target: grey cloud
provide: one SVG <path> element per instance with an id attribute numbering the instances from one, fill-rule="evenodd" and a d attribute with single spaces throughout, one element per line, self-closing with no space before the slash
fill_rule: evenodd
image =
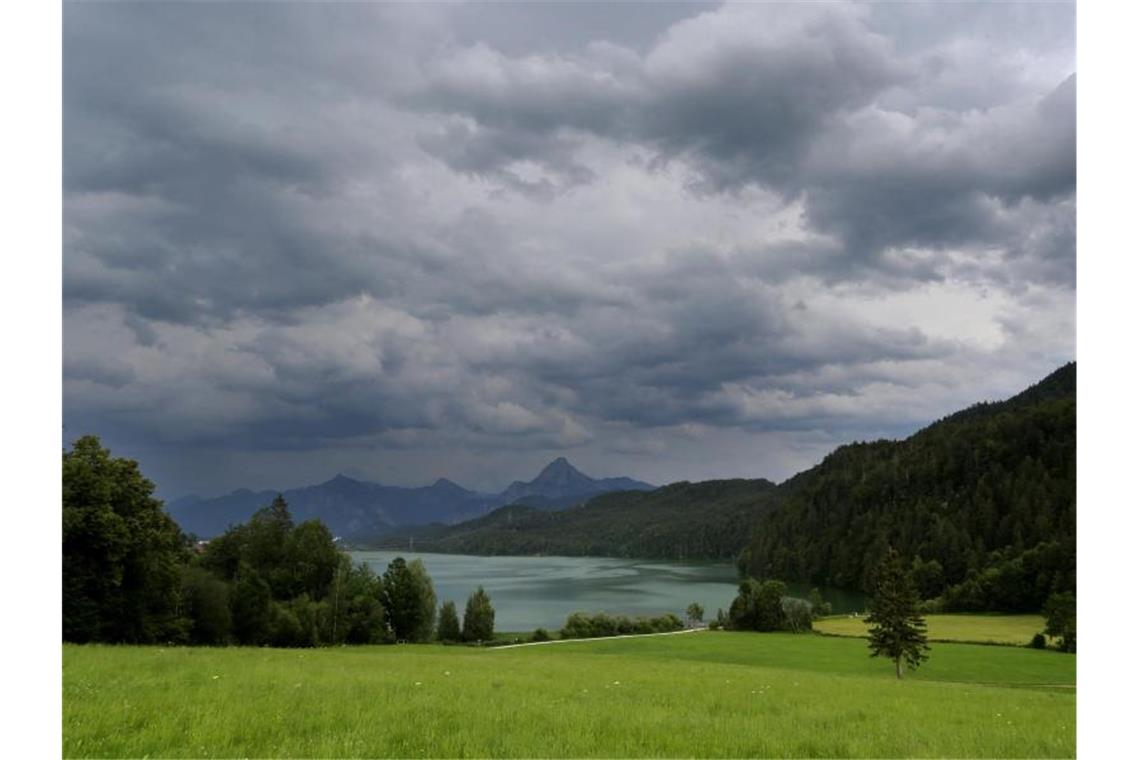
<path id="1" fill-rule="evenodd" d="M 958 405 L 1011 392 L 1071 357 L 1075 218 L 1074 87 L 1064 13 L 1018 9 L 823 5 L 699 7 L 523 6 L 68 4 L 64 10 L 64 412 L 68 430 L 97 431 L 179 483 L 221 471 L 231 485 L 271 485 L 220 462 L 214 450 L 284 476 L 339 472 L 338 461 L 399 483 L 465 474 L 500 486 L 528 473 L 514 464 L 565 450 L 592 474 L 627 474 L 658 482 L 684 477 L 786 475 L 845 439 L 902 433 Z M 1000 21 L 1001 35 L 975 40 L 979 16 Z M 541 18 L 531 36 L 509 29 L 506 21 Z M 938 311 L 961 309 L 965 327 L 947 326 Z"/>
<path id="2" fill-rule="evenodd" d="M 934 69 L 919 49 L 900 54 L 889 39 L 876 32 L 868 7 L 840 5 L 727 6 L 675 24 L 644 57 L 631 53 L 577 57 L 533 54 L 512 58 L 482 46 L 460 50 L 426 77 L 426 89 L 416 97 L 421 106 L 471 118 L 480 127 L 456 138 L 451 150 L 481 156 L 477 170 L 493 177 L 515 160 L 543 161 L 532 148 L 540 141 L 551 141 L 552 166 L 573 164 L 565 152 L 567 135 L 587 133 L 613 140 L 651 146 L 660 162 L 679 160 L 697 169 L 694 191 L 729 191 L 752 183 L 771 188 L 790 198 L 803 197 L 811 224 L 844 242 L 846 257 L 823 275 L 845 277 L 868 266 L 906 275 L 882 256 L 891 247 L 999 246 L 1025 254 L 1030 227 L 1005 228 L 990 211 L 990 198 L 1011 206 L 1026 199 L 1063 202 L 1075 192 L 1075 74 L 1049 92 L 1007 90 L 1007 101 L 977 106 L 975 97 L 955 104 L 952 91 L 931 89 L 926 81 L 959 63 L 950 58 Z M 938 271 L 920 267 L 912 273 L 917 280 L 945 275 L 945 264 Z M 1026 273 L 1045 278 L 1068 275 L 1049 265 Z M 904 103 L 897 94 L 910 89 L 919 99 Z"/>

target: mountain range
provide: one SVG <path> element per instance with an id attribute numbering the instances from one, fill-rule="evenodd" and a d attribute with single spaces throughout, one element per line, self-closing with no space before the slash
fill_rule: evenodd
<path id="1" fill-rule="evenodd" d="M 975 405 L 939 420 L 905 439 L 853 443 L 839 447 L 818 464 L 777 485 L 766 480 L 732 480 L 674 483 L 649 492 L 608 493 L 562 511 L 545 511 L 521 504 L 502 507 L 472 521 L 391 532 L 380 545 L 405 547 L 411 537 L 420 551 L 510 555 L 526 554 L 616 556 L 671 559 L 736 559 L 742 574 L 850 589 L 866 588 L 875 565 L 890 546 L 914 562 L 924 599 L 942 594 L 955 609 L 1037 611 L 1049 593 L 1075 589 L 1076 475 L 1076 364 L 1070 363 L 1009 400 Z"/>
<path id="2" fill-rule="evenodd" d="M 516 481 L 499 493 L 485 493 L 469 490 L 445 478 L 423 487 L 400 487 L 354 479 L 341 474 L 323 483 L 281 491 L 296 521 L 319 518 L 337 535 L 349 539 L 375 538 L 397 529 L 434 523 L 449 524 L 479 517 L 498 507 L 522 502 L 539 509 L 559 509 L 575 505 L 600 494 L 616 491 L 645 491 L 655 489 L 653 485 L 627 477 L 595 479 L 581 472 L 562 456 L 549 463 L 531 482 Z M 170 502 L 167 509 L 185 532 L 205 538 L 219 535 L 230 525 L 246 521 L 257 510 L 269 504 L 279 491 L 239 489 L 215 498 L 188 496 Z"/>

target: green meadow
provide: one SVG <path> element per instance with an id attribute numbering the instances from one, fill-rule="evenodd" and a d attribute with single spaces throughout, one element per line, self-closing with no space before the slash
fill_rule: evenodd
<path id="1" fill-rule="evenodd" d="M 950 641 L 995 644 L 1027 645 L 1035 634 L 1045 631 L 1045 619 L 1041 615 L 1031 614 L 1017 615 L 995 614 L 936 614 L 923 616 L 927 626 L 927 638 L 932 641 Z M 813 627 L 819 632 L 834 635 L 862 637 L 868 635 L 866 619 L 847 616 L 835 616 L 816 621 Z"/>
<path id="2" fill-rule="evenodd" d="M 702 632 L 692 634 L 500 649 L 414 645 L 316 649 L 180 648 L 63 645 L 63 736 L 65 757 L 645 757 L 649 756 L 788 757 L 1070 757 L 1075 755 L 1075 657 L 1050 651 L 957 644 L 933 644 L 930 661 L 898 682 L 890 662 L 870 658 L 860 639 L 809 635 Z"/>

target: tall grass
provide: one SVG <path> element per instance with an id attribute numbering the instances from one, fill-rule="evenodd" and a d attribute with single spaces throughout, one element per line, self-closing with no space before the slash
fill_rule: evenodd
<path id="1" fill-rule="evenodd" d="M 1028 684 L 1072 682 L 1071 655 L 991 647 L 937 646 L 925 675 L 898 682 L 885 662 L 870 661 L 857 640 L 754 634 L 703 633 L 683 636 L 576 643 L 502 651 L 430 646 L 367 647 L 314 650 L 154 648 L 68 646 L 64 648 L 64 755 L 68 757 L 396 757 L 893 756 L 1067 757 L 1075 754 L 1075 696 L 1072 691 L 998 687 L 959 682 L 974 680 Z M 1009 656 L 1033 655 L 1010 664 Z M 945 660 L 944 673 L 932 666 Z"/>
<path id="2" fill-rule="evenodd" d="M 932 640 L 1019 645 L 1028 645 L 1034 635 L 1045 630 L 1045 619 L 1039 615 L 953 614 L 925 615 L 928 631 L 928 638 Z M 814 622 L 814 628 L 820 632 L 834 635 L 867 636 L 867 624 L 865 618 L 841 617 L 832 617 Z"/>

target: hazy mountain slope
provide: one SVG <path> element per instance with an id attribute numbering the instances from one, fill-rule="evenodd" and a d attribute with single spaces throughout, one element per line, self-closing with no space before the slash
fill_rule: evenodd
<path id="1" fill-rule="evenodd" d="M 733 559 L 744 546 L 751 525 L 763 510 L 770 508 L 775 485 L 767 480 L 727 480 L 696 483 L 680 482 L 651 491 L 614 492 L 595 497 L 582 506 L 556 512 L 540 510 L 521 503 L 501 508 L 482 518 L 451 526 L 438 526 L 414 534 L 415 545 L 419 550 L 482 554 L 533 554 L 629 556 L 677 559 L 694 558 Z M 409 534 L 396 531 L 384 545 L 402 548 L 407 545 Z"/>
<path id="2" fill-rule="evenodd" d="M 447 479 L 439 479 L 430 486 L 411 488 L 388 486 L 339 475 L 321 484 L 286 490 L 282 493 L 297 521 L 319 518 L 337 535 L 350 538 L 373 537 L 385 534 L 395 527 L 457 522 L 480 516 L 497 507 L 525 498 L 546 509 L 555 509 L 582 503 L 590 497 L 609 491 L 631 489 L 653 489 L 651 485 L 625 477 L 594 479 L 579 471 L 563 458 L 558 458 L 545 467 L 533 481 L 517 481 L 500 494 L 487 494 L 468 490 Z M 218 535 L 229 525 L 246 521 L 258 509 L 269 504 L 277 492 L 240 490 L 215 498 L 186 497 L 170 502 L 168 510 L 185 532 L 207 537 Z"/>

